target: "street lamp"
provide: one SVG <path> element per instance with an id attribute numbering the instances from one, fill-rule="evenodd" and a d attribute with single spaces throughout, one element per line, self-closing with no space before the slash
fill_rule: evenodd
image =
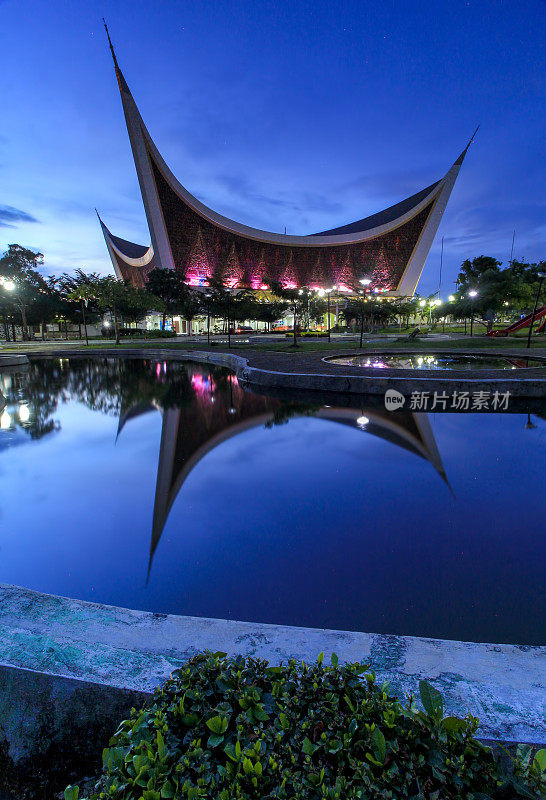
<path id="1" fill-rule="evenodd" d="M 456 299 L 453 295 L 449 295 L 448 300 L 450 302 L 455 302 L 455 298 Z"/>
<path id="2" fill-rule="evenodd" d="M 358 281 L 364 286 L 367 286 L 372 282 L 370 278 L 363 278 Z"/>
<path id="3" fill-rule="evenodd" d="M 474 299 L 477 295 L 479 293 L 475 290 L 469 290 L 468 295 L 471 299 L 471 320 L 470 335 L 472 338 L 473 334 L 474 309 Z"/>
<path id="4" fill-rule="evenodd" d="M 333 288 L 328 288 L 324 290 L 326 294 L 327 298 L 327 332 L 328 342 L 332 341 L 331 340 L 330 321 L 330 294 Z"/>
<path id="5" fill-rule="evenodd" d="M 206 292 L 204 296 L 206 301 L 207 307 L 207 343 L 210 347 L 210 304 L 211 294 Z"/>
<path id="6" fill-rule="evenodd" d="M 534 307 L 529 328 L 527 343 L 527 348 L 530 348 L 532 330 L 541 291 L 542 283 L 546 276 L 546 272 L 538 272 L 539 281 L 539 285 L 537 291 Z"/>

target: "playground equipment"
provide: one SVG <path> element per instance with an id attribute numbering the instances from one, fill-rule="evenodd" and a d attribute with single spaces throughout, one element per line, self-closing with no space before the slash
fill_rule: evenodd
<path id="1" fill-rule="evenodd" d="M 530 325 L 531 321 L 534 316 L 534 322 L 545 317 L 546 315 L 546 306 L 543 306 L 534 313 L 530 313 L 505 328 L 489 332 L 486 336 L 493 337 L 506 336 Z M 546 317 L 534 332 L 543 332 L 546 321 Z"/>

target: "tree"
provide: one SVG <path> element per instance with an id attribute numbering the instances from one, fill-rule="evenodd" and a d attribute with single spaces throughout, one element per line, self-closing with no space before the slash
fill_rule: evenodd
<path id="1" fill-rule="evenodd" d="M 220 281 L 213 281 L 211 280 L 201 302 L 207 314 L 224 318 L 227 326 L 228 342 L 228 348 L 231 344 L 231 322 L 237 319 L 241 319 L 241 313 L 244 305 L 248 311 L 247 301 L 251 295 L 248 289 L 237 290 L 227 287 Z M 245 315 L 242 319 L 248 319 Z"/>
<path id="2" fill-rule="evenodd" d="M 38 300 L 40 293 L 46 293 L 48 288 L 45 280 L 37 270 L 43 266 L 44 258 L 43 254 L 17 244 L 10 244 L 0 260 L 0 276 L 3 280 L 4 287 L 2 305 L 17 309 L 21 318 L 22 339 L 29 339 L 27 313 L 30 305 Z"/>
<path id="3" fill-rule="evenodd" d="M 481 255 L 471 260 L 467 259 L 462 263 L 460 272 L 456 280 L 456 284 L 459 291 L 465 293 L 469 290 L 476 289 L 485 276 L 489 273 L 498 273 L 501 262 L 492 257 Z"/>
<path id="4" fill-rule="evenodd" d="M 298 347 L 297 338 L 297 320 L 303 316 L 309 305 L 312 294 L 310 289 L 306 288 L 285 288 L 281 283 L 274 281 L 268 281 L 271 291 L 274 295 L 282 300 L 286 301 L 293 312 L 294 321 L 293 328 L 293 340 L 292 347 Z"/>
<path id="5" fill-rule="evenodd" d="M 198 293 L 187 286 L 183 284 L 183 289 L 180 296 L 179 313 L 188 322 L 188 333 L 191 333 L 191 322 L 195 316 L 202 312 L 203 308 L 203 302 Z"/>
<path id="6" fill-rule="evenodd" d="M 148 273 L 146 286 L 147 290 L 160 299 L 163 304 L 163 310 L 162 329 L 164 329 L 167 314 L 171 316 L 180 312 L 183 301 L 183 297 L 186 287 L 180 274 L 175 270 L 156 268 Z"/>
<path id="7" fill-rule="evenodd" d="M 113 316 L 114 324 L 115 344 L 119 345 L 118 308 L 126 298 L 126 288 L 124 284 L 112 276 L 107 276 L 98 280 L 96 284 L 98 302 L 100 307 L 108 312 Z"/>
<path id="8" fill-rule="evenodd" d="M 380 324 L 384 324 L 396 314 L 395 308 L 390 303 L 381 301 L 372 297 L 362 297 L 348 300 L 344 308 L 341 312 L 347 322 L 354 318 L 360 321 L 360 348 L 363 348 L 363 338 L 364 330 L 372 326 L 376 326 Z"/>
<path id="9" fill-rule="evenodd" d="M 489 333 L 498 318 L 507 313 L 512 314 L 530 310 L 538 287 L 538 272 L 544 268 L 544 263 L 532 264 L 512 261 L 509 267 L 500 270 L 500 262 L 493 258 L 485 256 L 481 256 L 472 260 L 464 261 L 457 280 L 458 290 L 455 303 L 450 306 L 450 314 L 459 319 L 475 315 L 477 323 L 484 325 Z M 469 294 L 470 289 L 478 292 L 473 299 Z"/>
<path id="10" fill-rule="evenodd" d="M 69 298 L 81 302 L 82 315 L 85 334 L 86 345 L 89 346 L 86 316 L 85 314 L 85 310 L 90 300 L 95 299 L 95 288 L 90 284 L 81 284 L 72 290 L 68 295 Z"/>

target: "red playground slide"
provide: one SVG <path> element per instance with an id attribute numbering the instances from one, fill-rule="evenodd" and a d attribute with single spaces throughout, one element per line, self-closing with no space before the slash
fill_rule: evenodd
<path id="1" fill-rule="evenodd" d="M 531 322 L 533 315 L 532 313 L 529 314 L 503 329 L 488 332 L 487 336 L 493 337 L 502 336 L 506 336 L 523 328 L 528 326 Z M 535 312 L 534 318 L 534 322 L 546 316 L 546 306 L 544 306 Z M 538 328 L 543 328 L 543 323 L 540 327 Z"/>

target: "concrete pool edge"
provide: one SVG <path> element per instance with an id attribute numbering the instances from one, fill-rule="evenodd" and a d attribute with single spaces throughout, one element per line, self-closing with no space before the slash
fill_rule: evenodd
<path id="1" fill-rule="evenodd" d="M 5 743 L 12 763 L 27 762 L 41 754 L 46 742 L 58 741 L 71 719 L 71 730 L 76 724 L 108 738 L 131 707 L 144 699 L 192 654 L 204 649 L 256 656 L 277 664 L 292 657 L 312 662 L 322 650 L 327 661 L 335 651 L 341 660 L 369 662 L 381 681 L 388 680 L 393 693 L 402 696 L 418 693 L 419 679 L 426 678 L 443 693 L 446 712 L 463 716 L 469 711 L 480 719 L 479 736 L 490 741 L 544 743 L 546 711 L 546 647 L 472 643 L 412 637 L 329 630 L 159 614 L 64 598 L 0 583 L 0 743 Z"/>
<path id="2" fill-rule="evenodd" d="M 350 374 L 342 366 L 332 372 L 308 371 L 289 370 L 261 365 L 252 366 L 252 354 L 238 355 L 234 353 L 203 350 L 170 350 L 166 348 L 140 347 L 120 350 L 111 347 L 102 349 L 38 352 L 30 354 L 30 361 L 54 357 L 67 358 L 150 358 L 160 360 L 187 360 L 200 363 L 210 363 L 232 369 L 243 384 L 258 388 L 286 389 L 353 394 L 382 394 L 391 387 L 408 396 L 417 389 L 435 392 L 460 390 L 509 392 L 513 398 L 546 398 L 546 376 L 540 377 L 541 368 L 517 369 L 518 377 L 506 378 L 506 371 L 492 370 L 465 371 L 464 375 L 438 376 L 438 372 L 406 371 L 406 375 L 400 375 L 401 370 L 367 370 L 357 367 Z M 473 355 L 491 356 L 489 351 L 473 351 Z M 284 354 L 272 353 L 268 359 L 274 367 L 275 357 Z M 503 356 L 522 358 L 521 353 L 503 353 Z M 316 354 L 319 359 L 313 367 L 320 371 L 322 355 Z M 546 356 L 533 355 L 534 359 L 546 364 Z M 465 350 L 449 350 L 451 355 L 466 354 Z"/>

